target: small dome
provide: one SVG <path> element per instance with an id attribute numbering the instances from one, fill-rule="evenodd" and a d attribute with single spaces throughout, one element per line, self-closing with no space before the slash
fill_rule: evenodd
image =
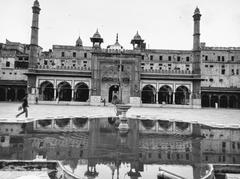
<path id="1" fill-rule="evenodd" d="M 197 6 L 194 12 L 194 14 L 200 14 L 200 11 L 198 7 Z"/>
<path id="2" fill-rule="evenodd" d="M 142 40 L 140 35 L 138 34 L 138 30 L 137 32 L 133 39 L 136 40 Z"/>
<path id="3" fill-rule="evenodd" d="M 101 36 L 99 32 L 98 33 L 98 28 L 97 31 L 94 33 L 93 38 L 101 38 Z"/>
<path id="4" fill-rule="evenodd" d="M 82 46 L 83 44 L 82 45 L 82 41 L 80 37 L 80 35 L 76 42 L 76 46 Z"/>
<path id="5" fill-rule="evenodd" d="M 39 7 L 40 6 L 38 0 L 35 0 L 34 2 L 34 6 L 37 7 Z"/>
<path id="6" fill-rule="evenodd" d="M 118 41 L 118 35 L 117 33 L 116 40 L 115 44 L 111 45 L 110 45 L 106 48 L 113 50 L 119 50 L 123 49 L 123 46 L 120 45 Z"/>

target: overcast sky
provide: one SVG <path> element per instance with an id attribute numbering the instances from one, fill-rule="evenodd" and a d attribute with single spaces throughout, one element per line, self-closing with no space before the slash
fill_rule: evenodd
<path id="1" fill-rule="evenodd" d="M 91 46 L 90 39 L 98 27 L 100 33 L 104 40 L 103 47 L 115 43 L 116 33 L 119 33 L 119 41 L 122 46 L 127 49 L 132 48 L 130 42 L 137 30 L 146 43 L 148 48 L 157 49 L 185 49 L 192 50 L 193 20 L 192 15 L 197 5 L 202 15 L 201 22 L 201 41 L 206 42 L 207 46 L 240 46 L 240 0 L 39 0 L 41 9 L 40 16 L 39 43 L 46 51 L 55 44 L 64 45 L 74 45 L 79 35 L 82 38 L 84 46 Z M 23 43 L 29 43 L 30 39 L 32 12 L 32 7 L 34 0 L 0 0 L 0 42 L 5 43 L 6 39 Z"/>

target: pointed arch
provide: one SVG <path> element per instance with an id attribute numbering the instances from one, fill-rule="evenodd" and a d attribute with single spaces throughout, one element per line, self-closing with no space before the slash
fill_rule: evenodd
<path id="1" fill-rule="evenodd" d="M 202 97 L 201 101 L 202 105 L 202 107 L 210 107 L 210 106 L 209 102 L 210 98 L 208 94 L 203 94 Z"/>
<path id="2" fill-rule="evenodd" d="M 39 93 L 40 100 L 50 101 L 54 99 L 54 87 L 52 83 L 48 81 L 45 81 L 40 84 Z"/>
<path id="3" fill-rule="evenodd" d="M 154 86 L 150 85 L 145 85 L 147 86 L 144 86 L 142 90 L 141 97 L 142 103 L 145 103 L 152 104 L 156 103 L 156 90 Z"/>
<path id="4" fill-rule="evenodd" d="M 60 101 L 71 101 L 72 97 L 71 98 L 72 92 L 71 86 L 68 82 L 64 81 L 60 83 L 59 82 L 57 89 L 57 97 L 59 100 Z"/>
<path id="5" fill-rule="evenodd" d="M 220 97 L 220 102 L 219 107 L 223 108 L 227 108 L 228 106 L 228 101 L 227 96 L 223 95 L 221 96 Z"/>
<path id="6" fill-rule="evenodd" d="M 75 97 L 75 101 L 86 102 L 89 98 L 89 88 L 87 84 L 83 82 L 81 82 L 75 85 L 75 95 L 74 93 Z"/>
<path id="7" fill-rule="evenodd" d="M 229 98 L 229 107 L 232 108 L 237 108 L 237 97 L 235 95 L 231 95 Z"/>
<path id="8" fill-rule="evenodd" d="M 182 85 L 183 86 L 179 86 L 176 90 L 175 95 L 175 103 L 178 104 L 185 105 L 189 104 L 190 91 L 189 90 L 187 87 Z"/>
<path id="9" fill-rule="evenodd" d="M 171 87 L 167 85 L 162 86 L 160 89 L 159 87 L 158 97 L 158 101 L 160 104 L 164 103 L 168 104 L 172 104 L 173 100 L 173 91 Z"/>

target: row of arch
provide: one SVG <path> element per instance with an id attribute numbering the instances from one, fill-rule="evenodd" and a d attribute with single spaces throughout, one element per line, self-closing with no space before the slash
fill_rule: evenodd
<path id="1" fill-rule="evenodd" d="M 25 95 L 26 93 L 26 88 L 22 87 L 18 88 L 20 87 L 0 87 L 0 101 L 21 101 Z"/>
<path id="2" fill-rule="evenodd" d="M 203 93 L 202 96 L 202 100 L 201 98 L 202 103 L 202 107 L 212 107 L 229 108 L 238 108 L 240 107 L 239 100 L 240 99 L 239 95 L 233 94 L 211 94 Z"/>
<path id="3" fill-rule="evenodd" d="M 170 86 L 166 85 L 162 86 L 157 92 L 156 88 L 152 85 L 147 85 L 145 86 L 144 86 L 141 93 L 141 97 L 142 103 L 154 104 L 158 103 L 161 104 L 177 104 L 186 105 L 190 103 L 190 91 L 187 87 L 183 85 L 176 88 L 175 93 L 173 90 Z"/>
<path id="4" fill-rule="evenodd" d="M 72 87 L 68 82 L 64 81 L 58 84 L 56 89 L 54 89 L 54 84 L 48 81 L 45 81 L 41 83 L 39 87 L 39 96 L 40 100 L 49 101 L 51 101 L 57 99 L 60 101 L 75 101 L 86 102 L 89 98 L 89 88 L 87 84 L 83 82 L 76 84 L 74 89 L 72 89 Z"/>

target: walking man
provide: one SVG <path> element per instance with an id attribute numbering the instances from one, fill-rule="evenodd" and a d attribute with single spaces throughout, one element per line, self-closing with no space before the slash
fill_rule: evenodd
<path id="1" fill-rule="evenodd" d="M 28 115 L 28 111 L 27 107 L 29 107 L 28 104 L 28 98 L 27 100 L 28 95 L 26 94 L 23 99 L 23 103 L 22 104 L 19 108 L 19 110 L 23 109 L 23 111 L 16 115 L 16 119 L 18 117 L 24 113 L 25 113 L 25 116 L 27 119 Z"/>

